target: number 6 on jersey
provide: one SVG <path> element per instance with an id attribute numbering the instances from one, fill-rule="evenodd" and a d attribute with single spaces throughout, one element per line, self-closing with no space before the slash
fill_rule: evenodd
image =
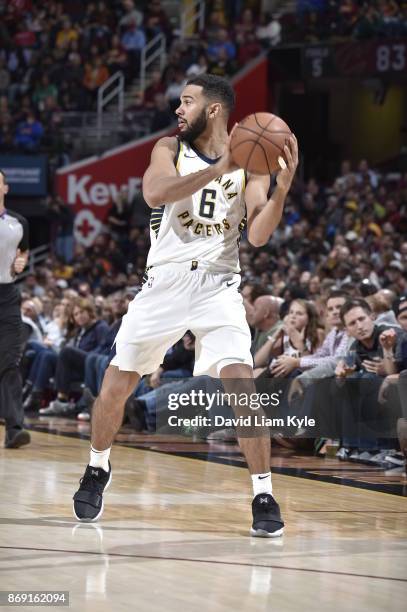
<path id="1" fill-rule="evenodd" d="M 203 189 L 202 194 L 199 211 L 199 215 L 206 218 L 213 218 L 216 201 L 216 190 L 212 189 Z"/>

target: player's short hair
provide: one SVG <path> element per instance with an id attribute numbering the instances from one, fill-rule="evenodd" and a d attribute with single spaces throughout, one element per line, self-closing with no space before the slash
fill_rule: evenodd
<path id="1" fill-rule="evenodd" d="M 4 171 L 0 168 L 0 173 L 3 177 L 4 184 L 8 184 L 7 181 L 7 177 Z"/>
<path id="2" fill-rule="evenodd" d="M 347 313 L 353 309 L 359 307 L 363 309 L 365 313 L 370 314 L 372 313 L 372 309 L 366 300 L 358 298 L 356 298 L 347 301 L 341 308 L 340 313 L 340 317 L 343 324 L 345 323 L 344 318 Z"/>
<path id="3" fill-rule="evenodd" d="M 205 97 L 212 101 L 222 102 L 229 116 L 235 108 L 235 94 L 233 88 L 227 79 L 211 74 L 203 74 L 191 78 L 187 81 L 187 85 L 194 85 L 202 87 Z"/>

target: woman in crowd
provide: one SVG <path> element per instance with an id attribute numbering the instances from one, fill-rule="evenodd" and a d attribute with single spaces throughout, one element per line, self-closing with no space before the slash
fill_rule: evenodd
<path id="1" fill-rule="evenodd" d="M 317 311 L 313 303 L 302 299 L 296 299 L 291 302 L 288 313 L 284 319 L 284 327 L 274 335 L 270 337 L 254 356 L 255 376 L 272 377 L 283 377 L 287 375 L 285 364 L 290 357 L 299 357 L 313 353 L 323 341 L 323 333 L 319 326 L 319 321 Z M 299 372 L 293 372 L 290 376 L 294 376 Z"/>
<path id="2" fill-rule="evenodd" d="M 29 341 L 27 344 L 23 364 L 28 372 L 26 379 L 23 393 L 25 398 L 24 405 L 24 409 L 29 410 L 33 410 L 39 408 L 44 398 L 44 392 L 48 388 L 50 379 L 54 374 L 57 355 L 65 339 L 67 332 L 67 327 L 71 312 L 69 301 L 55 305 L 52 315 L 52 320 L 46 325 L 45 332 L 45 336 L 41 342 L 37 341 Z"/>
<path id="3" fill-rule="evenodd" d="M 51 403 L 49 407 L 40 410 L 40 414 L 53 414 L 57 407 L 61 411 L 69 408 L 69 395 L 71 384 L 76 381 L 83 382 L 85 370 L 85 361 L 88 353 L 99 350 L 103 344 L 109 329 L 108 324 L 103 320 L 97 319 L 94 303 L 90 299 L 79 298 L 74 304 L 72 313 L 74 325 L 73 333 L 67 343 L 61 350 L 55 363 L 55 375 L 57 391 L 57 399 Z"/>

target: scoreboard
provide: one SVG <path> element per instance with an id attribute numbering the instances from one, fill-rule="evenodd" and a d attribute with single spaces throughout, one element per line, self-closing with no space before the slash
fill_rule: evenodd
<path id="1" fill-rule="evenodd" d="M 407 42 L 404 38 L 399 40 L 383 39 L 374 41 L 360 42 L 352 42 L 338 45 L 322 44 L 307 46 L 302 48 L 302 75 L 304 79 L 314 79 L 338 77 L 360 77 L 394 75 L 407 76 Z"/>

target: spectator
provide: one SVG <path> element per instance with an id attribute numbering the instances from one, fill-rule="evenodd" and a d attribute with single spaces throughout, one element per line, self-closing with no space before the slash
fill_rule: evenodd
<path id="1" fill-rule="evenodd" d="M 50 82 L 50 80 L 47 74 L 43 74 L 43 75 L 39 84 L 35 89 L 34 93 L 32 97 L 34 103 L 37 109 L 43 110 L 44 106 L 45 99 L 50 96 L 54 98 L 58 98 L 58 91 L 56 86 Z"/>
<path id="2" fill-rule="evenodd" d="M 376 325 L 387 325 L 395 327 L 398 327 L 398 323 L 395 315 L 393 311 L 392 306 L 396 298 L 396 293 L 388 289 L 382 289 L 365 298 L 367 302 L 370 306 L 372 311 L 375 316 L 375 321 Z"/>
<path id="3" fill-rule="evenodd" d="M 101 350 L 88 353 L 85 359 L 84 378 L 84 389 L 80 398 L 73 408 L 72 413 L 77 415 L 78 420 L 85 421 L 90 420 L 91 410 L 95 398 L 98 394 L 102 383 L 104 372 L 110 361 L 110 357 L 111 347 L 120 327 L 122 318 L 126 313 L 130 301 L 134 298 L 134 294 L 127 292 L 127 294 L 114 294 L 111 299 L 113 315 L 113 321 L 110 327 L 103 346 L 100 347 Z"/>
<path id="4" fill-rule="evenodd" d="M 234 43 L 230 40 L 228 32 L 225 28 L 219 29 L 216 39 L 214 43 L 209 45 L 207 49 L 207 53 L 209 60 L 216 61 L 219 59 L 219 50 L 224 49 L 229 60 L 235 59 L 236 55 L 236 47 Z"/>
<path id="5" fill-rule="evenodd" d="M 86 354 L 94 350 L 98 351 L 104 344 L 108 330 L 108 326 L 105 321 L 96 319 L 96 314 L 94 306 L 90 300 L 79 298 L 74 305 L 72 314 L 75 325 L 73 334 L 66 344 L 61 350 L 56 361 L 56 373 L 57 399 L 51 403 L 49 408 L 40 409 L 40 414 L 59 414 L 69 407 L 69 394 L 72 381 L 83 381 Z"/>
<path id="6" fill-rule="evenodd" d="M 152 0 L 147 7 L 144 17 L 149 40 L 159 33 L 164 34 L 169 42 L 171 42 L 171 25 L 167 14 L 163 8 L 160 0 Z"/>
<path id="7" fill-rule="evenodd" d="M 124 128 L 123 133 L 125 140 L 149 133 L 153 113 L 151 109 L 145 106 L 142 92 L 136 91 L 133 98 L 133 104 L 126 108 L 124 116 Z"/>
<path id="8" fill-rule="evenodd" d="M 57 256 L 66 263 L 70 264 L 73 260 L 74 243 L 73 232 L 74 216 L 71 205 L 66 204 L 58 195 L 54 198 L 48 198 L 48 217 L 51 222 L 51 229 L 52 243 L 55 244 L 55 251 Z"/>
<path id="9" fill-rule="evenodd" d="M 31 111 L 29 111 L 25 120 L 19 123 L 16 128 L 14 139 L 16 145 L 22 152 L 37 152 L 39 148 L 44 131 L 42 124 L 36 119 L 35 114 Z"/>
<path id="10" fill-rule="evenodd" d="M 165 96 L 172 111 L 174 111 L 179 106 L 181 94 L 184 88 L 186 83 L 185 74 L 181 71 L 177 71 L 175 75 L 174 79 L 168 86 L 165 93 Z"/>
<path id="11" fill-rule="evenodd" d="M 198 58 L 198 61 L 191 64 L 188 68 L 185 75 L 189 78 L 203 74 L 207 72 L 209 67 L 208 61 L 207 57 L 205 53 L 201 53 Z"/>
<path id="12" fill-rule="evenodd" d="M 122 45 L 119 36 L 115 34 L 112 38 L 110 47 L 107 53 L 106 58 L 106 65 L 108 68 L 111 75 L 118 71 L 122 71 L 126 73 L 128 65 L 128 60 L 127 53 L 125 49 Z"/>
<path id="13" fill-rule="evenodd" d="M 50 380 L 54 373 L 56 361 L 56 357 L 65 339 L 67 331 L 67 323 L 69 315 L 69 309 L 61 304 L 59 304 L 54 307 L 52 319 L 46 326 L 44 339 L 40 338 L 27 342 L 24 361 L 25 361 L 25 367 L 28 371 L 24 388 L 24 410 L 38 410 L 45 399 L 45 391 L 50 385 Z"/>
<path id="14" fill-rule="evenodd" d="M 239 20 L 234 27 L 235 33 L 235 37 L 238 43 L 240 43 L 246 39 L 250 35 L 255 35 L 256 24 L 253 15 L 253 11 L 249 8 L 243 9 L 243 11 Z"/>
<path id="15" fill-rule="evenodd" d="M 252 306 L 245 297 L 244 302 L 246 312 L 247 320 L 249 324 L 255 331 L 251 349 L 252 354 L 256 354 L 265 343 L 269 337 L 273 337 L 282 327 L 283 324 L 279 316 L 280 307 L 283 299 L 268 295 L 263 295 L 256 298 Z"/>
<path id="16" fill-rule="evenodd" d="M 157 70 L 152 73 L 151 77 L 151 81 L 149 85 L 146 89 L 144 93 L 144 103 L 147 108 L 153 108 L 155 105 L 155 98 L 156 94 L 165 94 L 165 86 L 162 80 L 160 71 Z"/>
<path id="17" fill-rule="evenodd" d="M 338 356 L 342 357 L 345 355 L 349 340 L 340 317 L 340 312 L 348 297 L 346 293 L 342 291 L 334 290 L 329 295 L 326 304 L 326 324 L 329 330 L 323 342 L 320 347 L 316 349 L 314 353 L 300 357 L 282 355 L 279 360 L 284 364 L 284 375 L 288 375 L 295 370 L 307 371 L 318 366 L 331 366 L 335 367 Z M 307 378 L 305 374 L 302 377 Z"/>
<path id="18" fill-rule="evenodd" d="M 254 356 L 255 368 L 263 368 L 262 372 L 266 376 L 286 376 L 288 372 L 288 364 L 286 372 L 286 357 L 300 357 L 311 354 L 318 348 L 322 341 L 323 335 L 318 328 L 318 315 L 314 305 L 310 302 L 296 299 L 292 301 L 284 322 L 282 329 L 264 343 Z"/>
<path id="19" fill-rule="evenodd" d="M 11 80 L 9 71 L 6 69 L 5 64 L 4 58 L 0 56 L 0 96 L 9 94 L 8 93 L 8 89 Z"/>
<path id="20" fill-rule="evenodd" d="M 262 13 L 260 16 L 259 25 L 257 26 L 255 34 L 262 46 L 266 48 L 271 46 L 272 47 L 280 44 L 281 40 L 281 36 L 282 28 L 277 16 L 272 17 L 267 13 Z"/>
<path id="21" fill-rule="evenodd" d="M 257 40 L 254 34 L 250 33 L 245 36 L 240 45 L 237 56 L 237 61 L 240 66 L 245 66 L 248 62 L 257 57 L 258 57 L 261 52 L 261 45 Z"/>
<path id="22" fill-rule="evenodd" d="M 121 44 L 128 54 L 129 60 L 129 67 L 130 73 L 133 78 L 138 74 L 140 66 L 141 50 L 146 46 L 146 39 L 144 31 L 136 25 L 136 22 L 131 22 L 121 38 Z"/>
<path id="23" fill-rule="evenodd" d="M 120 28 L 125 29 L 134 24 L 138 27 L 140 27 L 143 21 L 143 13 L 135 8 L 135 2 L 132 0 L 123 0 L 122 4 L 124 9 L 124 14 L 121 18 L 119 22 Z"/>
<path id="24" fill-rule="evenodd" d="M 154 106 L 152 119 L 151 126 L 151 132 L 153 133 L 164 129 L 168 127 L 173 123 L 174 123 L 176 118 L 174 113 L 172 112 L 164 95 L 162 94 L 156 94 L 154 102 Z"/>
<path id="25" fill-rule="evenodd" d="M 114 199 L 112 206 L 109 212 L 108 221 L 113 238 L 119 241 L 123 241 L 126 238 L 132 214 L 131 202 L 130 200 L 127 186 L 123 186 Z"/>
<path id="26" fill-rule="evenodd" d="M 205 38 L 208 46 L 209 45 L 215 44 L 218 39 L 219 32 L 223 29 L 225 25 L 225 21 L 222 17 L 220 11 L 212 11 L 209 15 L 205 31 Z"/>
<path id="27" fill-rule="evenodd" d="M 91 100 L 94 100 L 98 89 L 109 77 L 109 73 L 107 69 L 103 64 L 101 57 L 96 57 L 92 62 L 85 65 L 85 72 L 83 82 L 84 87 L 88 93 Z"/>
<path id="28" fill-rule="evenodd" d="M 67 49 L 72 42 L 78 40 L 78 33 L 76 29 L 72 27 L 72 23 L 67 16 L 63 21 L 61 30 L 59 30 L 56 36 L 56 47 L 60 49 Z"/>
<path id="29" fill-rule="evenodd" d="M 31 340 L 38 341 L 42 341 L 43 331 L 41 328 L 38 317 L 39 315 L 39 311 L 38 307 L 32 299 L 27 299 L 22 302 L 21 309 L 22 320 L 24 325 L 24 336 L 27 342 Z"/>

